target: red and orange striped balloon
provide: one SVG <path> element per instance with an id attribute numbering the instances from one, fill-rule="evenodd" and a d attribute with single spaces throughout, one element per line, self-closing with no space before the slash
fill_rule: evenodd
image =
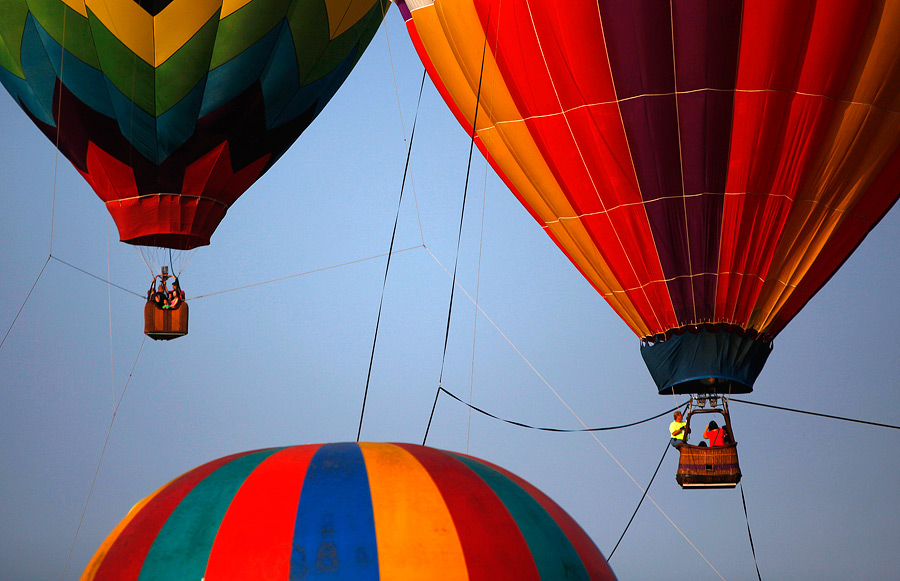
<path id="1" fill-rule="evenodd" d="M 698 379 L 729 381 L 735 391 L 749 391 L 768 355 L 771 341 L 825 283 L 898 198 L 900 182 L 900 2 L 893 0 L 574 0 L 559 3 L 530 0 L 397 0 L 418 53 L 445 100 L 481 149 L 524 206 L 636 334 L 647 342 L 643 352 L 661 391 L 704 392 Z"/>
<path id="2" fill-rule="evenodd" d="M 261 579 L 404 580 L 607 580 L 615 578 L 602 555 L 582 529 L 558 505 L 525 481 L 498 467 L 472 457 L 411 444 L 363 443 L 333 443 L 269 449 L 236 454 L 205 464 L 173 480 L 134 507 L 101 546 L 83 574 L 82 580 L 157 580 L 188 579 L 209 581 Z"/>

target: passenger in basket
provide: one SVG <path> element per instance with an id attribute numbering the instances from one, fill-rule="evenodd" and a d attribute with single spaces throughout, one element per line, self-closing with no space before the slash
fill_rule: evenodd
<path id="1" fill-rule="evenodd" d="M 670 423 L 669 429 L 670 435 L 670 443 L 673 447 L 678 448 L 686 443 L 686 425 L 684 421 L 683 414 L 679 411 L 674 411 L 674 421 Z"/>
<path id="2" fill-rule="evenodd" d="M 710 447 L 725 446 L 725 430 L 718 427 L 717 423 L 715 421 L 711 421 L 708 425 L 704 433 L 704 438 L 708 438 Z"/>

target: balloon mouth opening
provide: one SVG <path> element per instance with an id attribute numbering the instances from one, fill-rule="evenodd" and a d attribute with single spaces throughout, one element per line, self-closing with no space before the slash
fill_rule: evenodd
<path id="1" fill-rule="evenodd" d="M 169 248 L 175 250 L 190 250 L 210 244 L 210 238 L 205 236 L 201 236 L 190 234 L 159 233 L 157 234 L 149 234 L 120 240 L 123 242 L 137 246 L 147 246 L 165 248 Z"/>
<path id="2" fill-rule="evenodd" d="M 719 376 L 708 378 L 706 377 L 686 380 L 675 384 L 659 388 L 658 393 L 661 395 L 669 395 L 714 394 L 720 395 L 741 394 L 752 393 L 752 383 L 749 385 L 733 378 Z"/>
<path id="3" fill-rule="evenodd" d="M 772 340 L 763 339 L 755 332 L 731 326 L 717 325 L 713 326 L 694 326 L 679 333 L 674 332 L 642 341 L 641 354 L 661 395 L 678 394 L 749 394 L 772 349 Z"/>

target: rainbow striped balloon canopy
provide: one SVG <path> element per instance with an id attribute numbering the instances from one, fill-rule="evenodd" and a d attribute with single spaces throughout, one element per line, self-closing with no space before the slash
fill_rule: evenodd
<path id="1" fill-rule="evenodd" d="M 82 580 L 172 580 L 325 579 L 372 580 L 383 579 L 440 580 L 589 580 L 616 579 L 600 551 L 573 519 L 543 493 L 510 472 L 474 457 L 411 444 L 371 443 L 327 443 L 267 449 L 236 454 L 210 462 L 181 475 L 136 505 L 102 544 L 82 576 Z"/>

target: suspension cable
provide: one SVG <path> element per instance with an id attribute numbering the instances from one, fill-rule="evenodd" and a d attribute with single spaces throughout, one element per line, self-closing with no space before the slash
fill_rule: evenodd
<path id="1" fill-rule="evenodd" d="M 761 581 L 761 577 L 758 565 L 757 558 L 750 528 L 748 515 L 745 497 L 743 489 L 743 485 L 741 482 L 740 486 L 742 502 L 744 511 L 750 545 L 756 569 L 758 580 Z"/>
<path id="2" fill-rule="evenodd" d="M 614 547 L 606 558 L 608 562 L 613 556 L 616 550 L 620 544 L 633 521 L 655 478 L 661 466 L 663 461 L 671 446 L 669 442 L 666 442 L 665 450 L 649 482 L 645 488 L 640 499 L 629 520 Z"/>
<path id="3" fill-rule="evenodd" d="M 779 406 L 731 398 L 731 401 L 780 410 L 796 413 L 815 416 L 844 421 L 869 425 L 880 427 L 900 430 L 900 426 L 850 418 L 814 412 L 807 411 Z"/>
<path id="4" fill-rule="evenodd" d="M 625 424 L 604 427 L 584 428 L 568 428 L 540 427 L 513 420 L 503 418 L 484 410 L 465 401 L 446 389 L 442 387 L 438 391 L 445 393 L 452 398 L 466 406 L 473 411 L 496 420 L 512 425 L 528 429 L 558 433 L 571 433 L 588 432 L 609 431 L 631 427 L 645 423 L 659 418 L 686 406 L 687 402 L 648 418 Z M 434 410 L 431 411 L 433 416 Z M 429 426 L 431 422 L 429 419 Z"/>
<path id="5" fill-rule="evenodd" d="M 85 502 L 81 516 L 77 525 L 73 540 L 68 552 L 67 557 L 60 578 L 61 581 L 64 576 L 86 514 L 105 454 L 115 420 L 116 419 L 118 410 L 124 399 L 128 387 L 132 378 L 146 340 L 146 335 L 142 341 L 135 359 L 131 370 L 116 404 L 110 421 L 97 465 Z"/>
<path id="6" fill-rule="evenodd" d="M 418 114 L 426 76 L 424 69 L 416 109 L 416 113 L 412 127 L 400 192 L 386 264 L 381 295 L 374 333 L 373 342 L 367 374 L 356 441 L 360 440 L 371 376 L 377 342 L 377 338 L 383 306 L 387 280 L 399 220 L 406 180 L 408 173 Z"/>

